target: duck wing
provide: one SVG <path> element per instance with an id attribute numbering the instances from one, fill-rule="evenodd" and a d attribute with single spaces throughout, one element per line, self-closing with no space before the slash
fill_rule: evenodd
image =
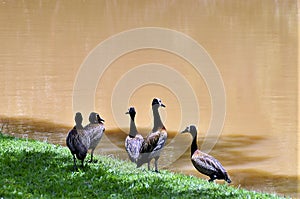
<path id="1" fill-rule="evenodd" d="M 149 135 L 147 137 L 144 141 L 140 150 L 140 153 L 149 153 L 153 151 L 157 146 L 160 136 L 159 132 L 155 132 L 157 133 L 152 133 Z"/>
<path id="2" fill-rule="evenodd" d="M 167 135 L 166 131 L 162 130 L 163 131 L 158 131 L 154 133 L 151 133 L 144 141 L 141 148 L 140 153 L 141 154 L 145 155 L 150 159 L 154 158 L 152 157 L 160 156 L 160 151 L 164 146 L 166 142 L 167 136 Z"/>
<path id="3" fill-rule="evenodd" d="M 219 161 L 213 157 L 207 154 L 200 151 L 201 150 L 196 150 L 191 158 L 193 164 L 198 171 L 206 175 L 210 176 L 217 173 L 222 173 L 226 172 L 225 170 Z"/>
<path id="4" fill-rule="evenodd" d="M 71 131 L 70 130 L 66 139 L 66 143 L 72 154 L 75 154 L 76 153 L 76 149 L 74 141 L 76 136 L 78 136 L 77 133 L 75 126 Z"/>
<path id="5" fill-rule="evenodd" d="M 161 150 L 164 146 L 166 142 L 167 138 L 167 132 L 165 130 L 161 130 L 159 133 L 159 137 L 155 147 L 153 150 L 153 151 L 157 151 Z"/>
<path id="6" fill-rule="evenodd" d="M 151 154 L 153 150 L 157 147 L 157 143 L 158 143 L 160 137 L 159 132 L 155 132 L 157 133 L 152 133 L 149 135 L 147 137 L 143 142 L 139 152 L 139 155 L 137 159 L 137 167 L 139 167 L 145 163 L 150 161 L 151 159 Z"/>
<path id="7" fill-rule="evenodd" d="M 86 133 L 87 137 L 89 137 L 90 141 L 89 149 L 94 148 L 95 148 L 100 141 L 102 137 L 105 130 L 105 127 L 103 125 L 95 124 L 89 124 L 83 128 Z"/>
<path id="8" fill-rule="evenodd" d="M 91 138 L 89 139 L 93 139 L 95 132 L 95 128 L 98 126 L 95 124 L 91 124 L 91 123 L 87 125 L 84 127 L 84 131 L 85 130 L 87 136 Z"/>
<path id="9" fill-rule="evenodd" d="M 77 130 L 79 137 L 79 138 L 83 145 L 88 149 L 89 149 L 91 140 L 90 141 L 90 137 L 89 137 L 84 129 L 79 129 Z"/>
<path id="10" fill-rule="evenodd" d="M 84 144 L 82 139 L 80 135 L 76 129 L 75 126 L 69 133 L 66 140 L 67 145 L 73 155 L 74 153 L 78 159 L 83 160 L 86 156 L 87 152 L 87 148 Z"/>

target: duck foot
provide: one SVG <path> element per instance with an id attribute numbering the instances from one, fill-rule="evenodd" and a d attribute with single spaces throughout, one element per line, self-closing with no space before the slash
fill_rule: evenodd
<path id="1" fill-rule="evenodd" d="M 209 179 L 208 181 L 209 183 L 213 183 L 215 179 Z"/>
<path id="2" fill-rule="evenodd" d="M 99 161 L 95 159 L 92 159 L 87 162 L 89 163 L 97 163 Z"/>
<path id="3" fill-rule="evenodd" d="M 77 172 L 78 171 L 78 167 L 76 166 L 74 166 L 73 169 L 74 172 Z"/>
<path id="4" fill-rule="evenodd" d="M 160 173 L 160 171 L 156 170 L 149 170 L 156 173 Z"/>

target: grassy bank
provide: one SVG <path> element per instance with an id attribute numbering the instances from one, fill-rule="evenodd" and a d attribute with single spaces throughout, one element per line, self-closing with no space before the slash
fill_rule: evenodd
<path id="1" fill-rule="evenodd" d="M 71 155 L 68 148 L 37 141 L 15 138 L 0 134 L 0 198 L 102 198 L 188 198 L 279 198 L 278 196 L 252 192 L 226 185 L 220 185 L 216 183 L 209 183 L 206 181 L 195 177 L 178 174 L 163 170 L 159 173 L 149 172 L 142 169 L 136 169 L 134 164 L 125 161 L 103 156 L 95 157 L 100 161 L 97 163 L 90 164 L 77 172 L 73 172 L 73 164 Z"/>

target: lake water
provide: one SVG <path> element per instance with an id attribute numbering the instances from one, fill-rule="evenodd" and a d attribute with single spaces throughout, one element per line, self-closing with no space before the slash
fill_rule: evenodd
<path id="1" fill-rule="evenodd" d="M 298 30 L 297 1 L 213 1 L 50 1 L 0 1 L 0 89 L 3 93 L 0 97 L 0 123 L 7 123 L 3 130 L 18 137 L 28 137 L 64 145 L 67 132 L 74 124 L 74 115 L 76 111 L 82 111 L 86 124 L 89 111 L 94 110 L 100 113 L 105 120 L 107 132 L 97 149 L 97 153 L 117 156 L 123 159 L 128 159 L 124 149 L 124 140 L 128 132 L 129 118 L 124 114 L 129 106 L 135 106 L 137 110 L 136 123 L 141 133 L 146 136 L 152 124 L 151 101 L 153 97 L 160 97 L 167 107 L 160 110 L 164 122 L 169 132 L 168 144 L 160 160 L 159 166 L 174 171 L 206 178 L 196 171 L 189 160 L 191 137 L 177 133 L 190 124 L 195 124 L 198 128 L 198 145 L 220 160 L 231 176 L 233 186 L 297 197 L 299 190 L 299 177 L 298 90 Z"/>

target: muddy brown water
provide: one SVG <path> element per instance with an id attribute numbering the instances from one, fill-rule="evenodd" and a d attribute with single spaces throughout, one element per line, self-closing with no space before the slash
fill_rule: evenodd
<path id="1" fill-rule="evenodd" d="M 134 105 L 137 110 L 136 123 L 142 134 L 146 136 L 152 124 L 151 101 L 152 97 L 160 97 L 167 107 L 160 110 L 165 125 L 169 131 L 168 144 L 159 165 L 174 171 L 206 178 L 194 169 L 189 159 L 190 136 L 177 134 L 191 123 L 197 124 L 199 134 L 199 147 L 205 138 L 208 144 L 217 142 L 209 153 L 219 159 L 228 171 L 233 181 L 233 186 L 297 197 L 299 184 L 297 180 L 299 168 L 298 104 L 299 100 L 298 79 L 298 28 L 297 1 L 256 0 L 252 1 L 205 1 L 103 1 L 2 1 L 0 3 L 0 92 L 0 109 L 1 121 L 9 124 L 9 128 L 4 131 L 17 137 L 27 137 L 58 144 L 65 145 L 65 138 L 73 123 L 74 115 L 77 110 L 73 109 L 74 102 L 73 89 L 82 64 L 92 51 L 103 42 L 119 33 L 137 28 L 154 27 L 177 31 L 196 41 L 209 55 L 218 70 L 224 84 L 226 99 L 226 114 L 223 127 L 216 138 L 207 134 L 212 116 L 211 92 L 204 78 L 189 61 L 171 51 L 149 48 L 130 51 L 110 61 L 109 65 L 99 77 L 95 91 L 94 108 L 106 121 L 106 135 L 97 149 L 98 154 L 112 154 L 123 159 L 128 159 L 123 146 L 129 123 L 128 117 L 124 114 L 129 106 Z M 140 80 L 158 77 L 163 72 L 154 69 L 160 67 L 164 73 L 162 80 L 167 80 L 169 85 L 156 80 L 143 85 L 134 84 L 136 78 Z M 121 43 L 104 52 L 100 59 L 106 59 L 121 47 L 134 44 L 134 40 Z M 189 54 L 193 54 L 194 50 L 182 45 L 182 49 Z M 180 93 L 194 92 L 192 95 L 180 95 Z M 187 88 L 180 80 L 188 81 Z M 87 81 L 93 74 L 87 74 Z M 95 59 L 96 66 L 101 60 Z M 130 91 L 120 89 L 135 88 Z M 88 117 L 84 114 L 85 124 Z M 197 115 L 191 113 L 198 110 Z"/>

